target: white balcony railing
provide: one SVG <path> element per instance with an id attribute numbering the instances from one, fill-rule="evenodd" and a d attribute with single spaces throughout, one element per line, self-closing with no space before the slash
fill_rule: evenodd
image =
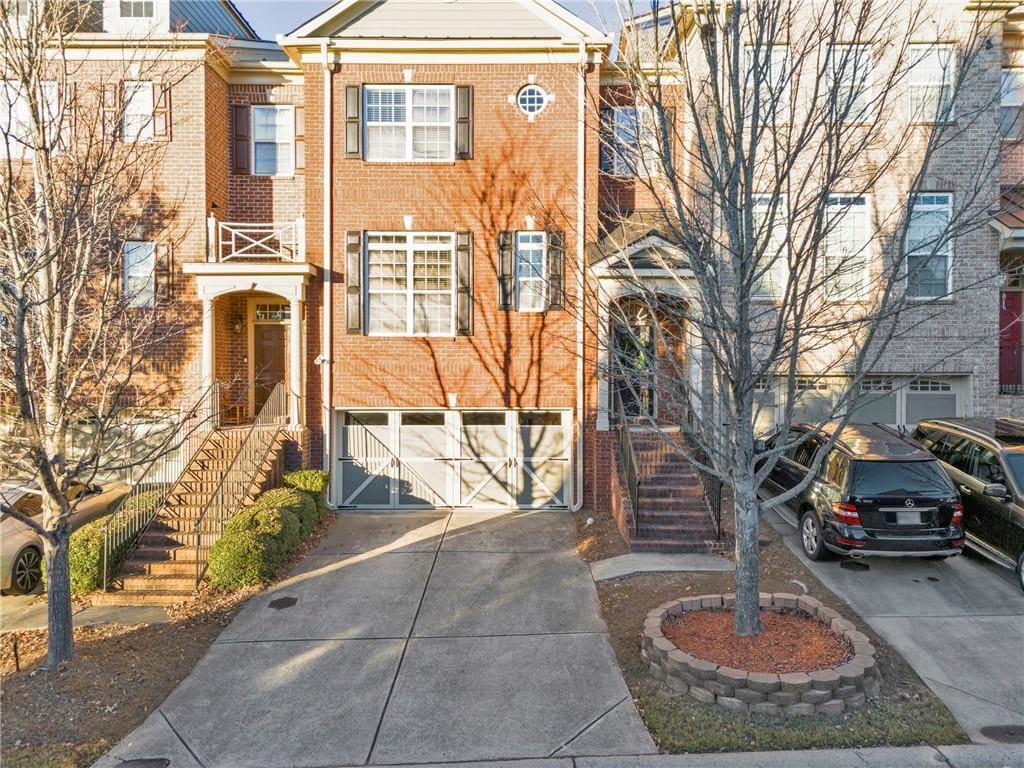
<path id="1" fill-rule="evenodd" d="M 303 263 L 306 259 L 304 218 L 299 218 L 290 222 L 257 223 L 221 222 L 211 215 L 208 220 L 208 261 L 217 262 L 242 261 Z"/>

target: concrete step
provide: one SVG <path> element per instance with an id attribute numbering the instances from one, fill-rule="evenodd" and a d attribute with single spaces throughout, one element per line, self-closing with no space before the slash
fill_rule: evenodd
<path id="1" fill-rule="evenodd" d="M 197 568 L 197 562 L 193 559 L 153 560 L 131 558 L 123 566 L 121 572 L 123 576 L 178 576 L 194 578 Z"/>
<path id="2" fill-rule="evenodd" d="M 684 553 L 705 553 L 710 552 L 715 553 L 720 551 L 720 545 L 711 536 L 708 540 L 700 541 L 678 541 L 670 539 L 634 539 L 631 543 L 631 550 L 639 552 Z"/>

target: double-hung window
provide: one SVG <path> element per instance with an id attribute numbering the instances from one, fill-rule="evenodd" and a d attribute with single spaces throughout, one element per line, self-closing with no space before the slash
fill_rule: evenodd
<path id="1" fill-rule="evenodd" d="M 747 118 L 751 119 L 756 111 L 762 123 L 785 123 L 789 121 L 791 92 L 790 87 L 789 58 L 789 46 L 772 44 L 764 46 L 746 46 L 745 55 L 747 71 L 746 82 Z"/>
<path id="2" fill-rule="evenodd" d="M 123 83 L 123 90 L 122 137 L 125 142 L 151 142 L 154 138 L 154 86 L 152 82 L 146 81 L 128 81 Z"/>
<path id="3" fill-rule="evenodd" d="M 667 146 L 662 153 L 663 136 L 661 129 L 665 129 L 665 136 L 670 142 L 673 129 L 666 109 L 656 106 L 623 106 L 605 107 L 601 109 L 602 131 L 602 142 L 600 158 L 600 167 L 603 172 L 620 177 L 629 177 L 658 174 L 665 162 L 670 160 Z M 661 114 L 662 126 L 658 124 L 655 114 Z"/>
<path id="4" fill-rule="evenodd" d="M 544 312 L 548 307 L 546 263 L 547 259 L 545 231 L 518 231 L 516 237 L 516 310 L 523 312 Z"/>
<path id="5" fill-rule="evenodd" d="M 455 257 L 455 236 L 451 233 L 369 233 L 366 240 L 367 262 L 367 332 L 372 335 L 423 336 L 454 336 L 455 282 L 453 272 Z"/>
<path id="6" fill-rule="evenodd" d="M 906 240 L 907 280 L 907 293 L 911 298 L 924 299 L 940 298 L 949 294 L 952 265 L 952 244 L 949 230 L 952 216 L 952 195 L 927 193 L 911 195 L 909 217 Z"/>
<path id="7" fill-rule="evenodd" d="M 908 46 L 909 64 L 910 115 L 912 121 L 924 123 L 950 122 L 955 118 L 953 96 L 956 68 L 956 50 L 953 45 L 943 44 L 926 44 Z"/>
<path id="8" fill-rule="evenodd" d="M 128 241 L 123 245 L 123 290 L 125 303 L 130 307 L 139 308 L 150 308 L 155 306 L 155 246 L 154 242 Z"/>
<path id="9" fill-rule="evenodd" d="M 835 45 L 830 47 L 828 71 L 830 78 L 830 94 L 832 113 L 837 121 L 851 123 L 863 122 L 871 118 L 871 86 L 873 62 L 871 45 Z"/>
<path id="10" fill-rule="evenodd" d="M 0 157 L 20 158 L 31 156 L 36 138 L 33 134 L 32 106 L 24 85 L 18 81 L 0 81 Z M 60 121 L 57 84 L 51 80 L 40 83 L 40 93 L 37 102 L 42 113 L 41 121 L 46 127 L 45 141 L 51 149 L 57 149 Z"/>
<path id="11" fill-rule="evenodd" d="M 830 195 L 827 201 L 825 216 L 824 258 L 823 262 L 825 287 L 828 297 L 835 300 L 855 300 L 865 297 L 869 279 L 869 253 L 871 238 L 868 198 L 863 196 Z"/>
<path id="12" fill-rule="evenodd" d="M 364 89 L 366 159 L 372 161 L 452 161 L 454 157 L 454 86 L 384 86 L 366 85 Z"/>
<path id="13" fill-rule="evenodd" d="M 754 275 L 751 284 L 751 295 L 758 298 L 777 298 L 782 295 L 787 282 L 788 268 L 785 197 L 780 196 L 760 195 L 753 198 L 753 219 L 754 229 L 751 234 L 753 242 L 753 251 L 757 259 Z"/>
<path id="14" fill-rule="evenodd" d="M 252 110 L 253 159 L 253 174 L 264 176 L 290 176 L 294 174 L 294 144 L 295 138 L 294 115 L 294 106 L 253 105 Z"/>

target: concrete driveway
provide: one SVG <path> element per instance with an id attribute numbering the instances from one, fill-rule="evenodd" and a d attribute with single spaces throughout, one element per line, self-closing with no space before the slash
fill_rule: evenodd
<path id="1" fill-rule="evenodd" d="M 1024 725 L 1024 595 L 1013 582 L 1013 575 L 970 553 L 943 561 L 912 559 L 867 558 L 854 562 L 847 559 L 835 559 L 812 563 L 803 555 L 797 530 L 769 511 L 765 519 L 781 532 L 788 545 L 827 587 L 842 598 L 888 643 L 894 646 L 945 704 L 973 741 L 989 742 L 982 729 L 989 726 Z"/>
<path id="2" fill-rule="evenodd" d="M 575 553 L 573 520 L 565 513 L 390 513 L 342 515 L 315 551 L 283 582 L 250 601 L 191 674 L 141 726 L 97 765 L 113 767 L 130 758 L 168 758 L 172 768 L 342 766 L 654 753 L 655 748 L 636 711 L 608 643 L 591 576 Z"/>

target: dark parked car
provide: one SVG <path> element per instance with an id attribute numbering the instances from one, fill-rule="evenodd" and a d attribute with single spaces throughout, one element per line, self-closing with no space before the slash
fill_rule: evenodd
<path id="1" fill-rule="evenodd" d="M 822 461 L 817 476 L 778 513 L 791 524 L 799 527 L 803 549 L 810 559 L 817 560 L 832 552 L 854 556 L 930 556 L 940 558 L 960 554 L 965 541 L 962 525 L 963 510 L 957 491 L 935 457 L 913 440 L 883 425 L 852 425 L 846 427 L 828 455 Z M 762 496 L 771 496 L 799 486 L 831 433 L 832 424 L 814 434 L 814 427 L 799 425 L 793 428 L 786 443 L 807 438 L 779 458 L 762 489 Z"/>
<path id="2" fill-rule="evenodd" d="M 923 421 L 917 427 L 913 435 L 937 457 L 960 491 L 965 506 L 965 525 L 967 542 L 970 547 L 1001 565 L 1015 569 L 1020 586 L 1024 590 L 1024 419 L 949 419 Z"/>

